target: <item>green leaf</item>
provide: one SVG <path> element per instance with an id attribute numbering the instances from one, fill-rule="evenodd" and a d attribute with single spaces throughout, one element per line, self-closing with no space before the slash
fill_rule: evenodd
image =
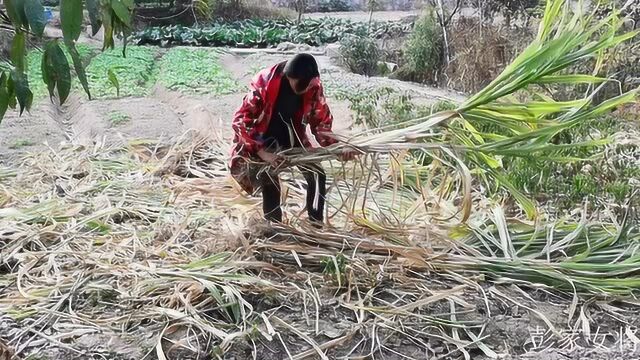
<path id="1" fill-rule="evenodd" d="M 0 76 L 0 124 L 9 106 L 9 99 L 14 95 L 9 93 L 7 86 L 7 82 L 8 78 L 5 72 L 2 72 Z"/>
<path id="2" fill-rule="evenodd" d="M 103 51 L 108 48 L 114 48 L 113 33 L 114 29 L 113 28 L 112 12 L 110 8 L 104 8 L 103 6 L 102 13 L 102 21 L 104 28 Z"/>
<path id="3" fill-rule="evenodd" d="M 91 95 L 85 69 L 82 63 L 82 60 L 78 51 L 74 43 L 67 43 L 68 50 L 71 55 L 75 70 L 79 80 L 89 99 L 91 99 Z"/>
<path id="4" fill-rule="evenodd" d="M 17 0 L 5 0 L 5 4 L 7 15 L 9 18 L 12 24 L 16 29 L 21 27 L 22 23 L 20 18 L 16 10 L 16 6 L 15 1 Z"/>
<path id="5" fill-rule="evenodd" d="M 607 78 L 598 77 L 590 75 L 572 74 L 567 75 L 551 75 L 543 77 L 536 82 L 538 84 L 542 84 L 563 83 L 567 84 L 588 83 L 599 83 L 607 81 Z"/>
<path id="6" fill-rule="evenodd" d="M 26 16 L 24 10 L 23 0 L 6 0 L 5 3 L 7 14 L 12 23 L 16 29 L 25 28 L 23 29 L 28 29 L 28 24 Z"/>
<path id="7" fill-rule="evenodd" d="M 81 33 L 81 27 L 83 19 L 83 11 L 82 0 L 61 0 L 60 7 L 60 18 L 62 30 L 65 41 L 74 41 L 78 39 Z"/>
<path id="8" fill-rule="evenodd" d="M 50 96 L 53 96 L 54 85 L 57 87 L 59 100 L 61 104 L 65 102 L 70 92 L 71 86 L 71 80 L 70 67 L 67 59 L 63 51 L 59 45 L 58 41 L 52 41 L 47 44 L 44 56 L 44 66 L 42 70 L 44 80 L 48 87 Z"/>
<path id="9" fill-rule="evenodd" d="M 100 221 L 95 220 L 91 220 L 93 221 L 90 221 L 86 224 L 88 228 L 92 231 L 94 231 L 101 235 L 108 235 L 111 230 L 110 226 Z"/>
<path id="10" fill-rule="evenodd" d="M 31 107 L 33 100 L 33 95 L 29 88 L 28 80 L 27 75 L 15 69 L 11 72 L 11 76 L 10 80 L 14 87 L 17 100 L 20 106 L 20 114 L 21 116 L 26 108 L 27 112 Z"/>
<path id="11" fill-rule="evenodd" d="M 17 104 L 17 100 L 15 96 L 15 88 L 13 80 L 12 80 L 10 74 L 7 79 L 7 91 L 9 95 L 9 106 L 11 109 L 15 109 Z"/>
<path id="12" fill-rule="evenodd" d="M 123 48 L 122 52 L 123 58 L 126 58 L 127 40 L 130 34 L 128 31 L 124 31 L 123 36 Z"/>
<path id="13" fill-rule="evenodd" d="M 24 0 L 24 9 L 26 17 L 29 23 L 30 27 L 32 31 L 36 36 L 41 37 L 44 31 L 46 22 L 44 12 L 44 8 L 40 0 Z"/>
<path id="14" fill-rule="evenodd" d="M 13 64 L 17 70 L 24 73 L 25 67 L 26 38 L 25 33 L 21 31 L 17 31 L 14 36 L 12 44 L 11 53 L 11 57 Z"/>
<path id="15" fill-rule="evenodd" d="M 120 86 L 119 83 L 118 79 L 113 69 L 109 69 L 108 72 L 108 78 L 112 85 L 116 88 L 117 96 L 119 97 Z"/>
<path id="16" fill-rule="evenodd" d="M 538 216 L 538 211 L 535 203 L 514 186 L 506 177 L 494 170 L 490 170 L 490 172 L 498 182 L 502 186 L 515 198 L 517 202 L 524 211 L 529 219 L 536 219 Z"/>
<path id="17" fill-rule="evenodd" d="M 86 0 L 86 7 L 89 14 L 90 21 L 92 29 L 92 35 L 95 36 L 98 32 L 102 24 L 102 20 L 100 16 L 100 11 L 99 0 Z"/>
<path id="18" fill-rule="evenodd" d="M 131 17 L 130 10 L 122 1 L 118 0 L 111 0 L 111 6 L 113 10 L 113 11 L 119 20 L 127 27 L 129 27 L 131 22 Z"/>
<path id="19" fill-rule="evenodd" d="M 41 70 L 43 82 L 47 85 L 48 93 L 52 98 L 56 83 L 53 72 L 49 70 L 51 70 L 53 66 L 49 61 L 49 52 L 50 52 L 49 48 L 50 44 L 46 44 L 44 52 L 41 61 Z"/>

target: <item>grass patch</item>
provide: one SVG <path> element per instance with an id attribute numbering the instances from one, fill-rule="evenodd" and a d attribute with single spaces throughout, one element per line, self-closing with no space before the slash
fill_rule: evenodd
<path id="1" fill-rule="evenodd" d="M 125 124 L 131 121 L 131 117 L 127 114 L 123 113 L 119 111 L 113 111 L 108 114 L 108 118 L 109 122 L 112 126 L 118 126 L 124 124 Z"/>
<path id="2" fill-rule="evenodd" d="M 163 57 L 160 64 L 159 82 L 168 89 L 191 93 L 202 93 L 219 95 L 231 93 L 238 89 L 238 85 L 228 72 L 225 71 L 219 63 L 219 51 L 213 49 L 171 48 Z"/>
<path id="3" fill-rule="evenodd" d="M 122 48 L 118 47 L 112 50 L 107 50 L 97 55 L 92 61 L 86 69 L 90 89 L 94 98 L 108 98 L 117 96 L 117 91 L 113 84 L 109 81 L 108 74 L 110 69 L 116 74 L 119 84 L 121 97 L 128 96 L 143 96 L 148 94 L 151 87 L 155 82 L 156 77 L 155 64 L 156 49 L 149 47 L 135 46 L 131 46 L 127 48 L 126 58 L 122 56 Z"/>

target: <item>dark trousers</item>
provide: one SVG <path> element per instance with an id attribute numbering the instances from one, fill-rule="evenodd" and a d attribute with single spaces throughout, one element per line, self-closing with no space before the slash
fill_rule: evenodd
<path id="1" fill-rule="evenodd" d="M 326 175 L 323 169 L 320 165 L 302 165 L 297 167 L 302 173 L 307 183 L 306 205 L 309 219 L 314 222 L 323 222 L 323 214 L 325 202 L 326 188 Z M 282 213 L 280 201 L 281 199 L 281 192 L 280 181 L 278 175 L 264 173 L 260 177 L 263 199 L 263 211 L 265 219 L 275 222 L 282 222 Z"/>

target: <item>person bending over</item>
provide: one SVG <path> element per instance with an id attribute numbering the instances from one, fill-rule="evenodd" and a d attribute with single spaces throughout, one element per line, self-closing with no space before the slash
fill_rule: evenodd
<path id="1" fill-rule="evenodd" d="M 249 92 L 244 98 L 242 104 L 235 114 L 232 125 L 234 136 L 230 168 L 232 176 L 246 192 L 253 195 L 259 187 L 262 191 L 264 218 L 272 222 L 282 222 L 280 179 L 276 173 L 268 171 L 256 172 L 259 161 L 269 163 L 274 170 L 283 162 L 278 152 L 293 148 L 308 148 L 312 146 L 306 132 L 307 125 L 321 147 L 328 146 L 336 143 L 332 130 L 333 118 L 324 96 L 317 63 L 313 56 L 306 54 L 298 54 L 288 61 L 281 62 L 259 72 L 251 83 Z M 309 220 L 317 226 L 323 224 L 326 188 L 326 175 L 320 163 L 298 166 L 307 183 L 306 206 Z M 341 156 L 342 160 L 352 159 L 354 152 L 346 151 Z"/>

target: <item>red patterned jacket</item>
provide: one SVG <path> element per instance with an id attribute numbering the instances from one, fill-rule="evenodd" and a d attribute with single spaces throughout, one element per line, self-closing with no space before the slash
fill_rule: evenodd
<path id="1" fill-rule="evenodd" d="M 261 71 L 255 76 L 250 85 L 250 90 L 243 100 L 242 104 L 235 114 L 232 125 L 234 135 L 230 166 L 230 171 L 233 177 L 246 193 L 253 194 L 255 189 L 250 174 L 250 161 L 257 161 L 255 156 L 263 145 L 263 137 L 268 128 L 271 117 L 278 95 L 281 82 L 284 76 L 283 72 L 286 61 Z M 324 147 L 337 142 L 332 136 L 332 126 L 333 118 L 325 99 L 321 82 L 317 77 L 311 82 L 309 90 L 303 95 L 303 103 L 301 109 L 293 118 L 293 127 L 296 134 L 305 148 L 313 147 L 306 133 L 306 125 L 309 125 L 310 130 L 320 145 Z"/>

